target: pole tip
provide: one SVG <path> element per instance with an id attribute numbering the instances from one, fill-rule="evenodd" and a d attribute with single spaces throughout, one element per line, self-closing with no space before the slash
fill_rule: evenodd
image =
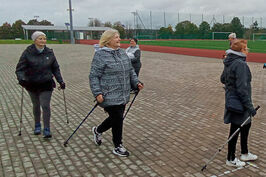
<path id="1" fill-rule="evenodd" d="M 21 132 L 19 132 L 18 136 L 21 136 Z"/>
<path id="2" fill-rule="evenodd" d="M 206 169 L 207 165 L 206 165 L 202 167 L 201 171 L 204 171 Z"/>
<path id="3" fill-rule="evenodd" d="M 64 142 L 64 147 L 67 147 L 67 142 Z"/>

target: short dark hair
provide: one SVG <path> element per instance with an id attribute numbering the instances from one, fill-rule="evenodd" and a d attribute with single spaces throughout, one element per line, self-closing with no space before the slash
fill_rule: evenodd
<path id="1" fill-rule="evenodd" d="M 138 39 L 136 38 L 131 38 L 131 40 L 134 40 L 136 44 L 138 43 Z"/>

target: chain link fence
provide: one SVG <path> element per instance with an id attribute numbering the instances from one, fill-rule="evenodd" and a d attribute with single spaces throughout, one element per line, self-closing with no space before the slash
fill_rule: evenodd
<path id="1" fill-rule="evenodd" d="M 234 16 L 203 14 L 184 13 L 174 12 L 152 11 L 137 10 L 130 12 L 123 12 L 123 15 L 121 15 L 121 21 L 126 29 L 127 30 L 134 30 L 134 35 L 140 39 L 158 39 L 158 30 L 162 27 L 167 28 L 170 24 L 175 31 L 175 26 L 179 23 L 184 21 L 188 21 L 198 26 L 204 21 L 205 21 L 210 25 L 211 29 L 213 25 L 217 23 L 223 24 L 230 23 L 234 17 L 238 17 L 242 25 L 247 29 L 250 28 L 256 21 L 258 29 L 266 28 L 266 18 L 264 17 L 235 16 Z M 181 34 L 183 35 L 168 36 L 166 35 L 162 38 L 166 39 L 170 38 L 183 39 L 202 39 L 202 35 L 198 34 Z M 219 39 L 226 39 L 228 34 L 218 34 L 215 36 Z M 204 34 L 204 39 L 212 39 L 212 32 Z"/>

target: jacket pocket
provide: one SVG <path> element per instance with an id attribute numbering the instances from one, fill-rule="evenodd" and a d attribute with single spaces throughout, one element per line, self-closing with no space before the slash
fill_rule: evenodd
<path id="1" fill-rule="evenodd" d="M 226 98 L 225 105 L 227 110 L 238 113 L 244 113 L 244 109 L 243 105 L 240 100 L 239 96 L 234 92 L 229 92 L 231 93 L 226 94 Z"/>

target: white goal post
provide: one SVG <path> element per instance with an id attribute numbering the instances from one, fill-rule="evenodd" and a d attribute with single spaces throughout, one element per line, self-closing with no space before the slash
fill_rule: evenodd
<path id="1" fill-rule="evenodd" d="M 215 34 L 222 34 L 220 33 L 225 34 L 231 34 L 233 32 L 212 32 L 212 40 L 216 39 L 215 38 Z"/>
<path id="2" fill-rule="evenodd" d="M 254 42 L 255 40 L 255 36 L 265 36 L 263 40 L 266 40 L 266 33 L 253 33 L 253 37 L 252 38 Z"/>

